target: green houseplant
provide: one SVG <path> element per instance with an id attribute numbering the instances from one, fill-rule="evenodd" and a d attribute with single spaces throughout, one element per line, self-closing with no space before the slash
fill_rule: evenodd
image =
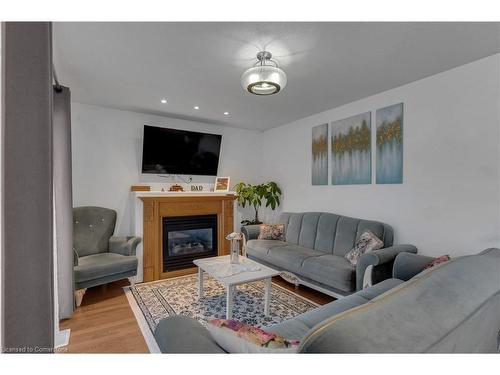
<path id="1" fill-rule="evenodd" d="M 276 183 L 271 181 L 271 182 L 264 183 L 257 185 L 253 185 L 240 182 L 234 186 L 237 194 L 237 198 L 238 202 L 242 207 L 246 207 L 248 205 L 253 207 L 255 211 L 255 216 L 253 220 L 242 220 L 241 224 L 245 225 L 262 224 L 258 217 L 258 210 L 265 201 L 265 207 L 269 207 L 273 210 L 280 205 L 280 197 L 282 193 L 281 190 Z"/>

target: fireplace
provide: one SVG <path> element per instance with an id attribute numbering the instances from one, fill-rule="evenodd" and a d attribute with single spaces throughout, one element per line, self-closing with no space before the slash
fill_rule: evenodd
<path id="1" fill-rule="evenodd" d="M 217 232 L 213 245 L 216 250 L 215 256 L 229 255 L 230 249 L 230 242 L 223 240 L 225 236 L 234 231 L 234 203 L 236 196 L 230 193 L 194 193 L 147 192 L 143 193 L 135 193 L 142 202 L 137 204 L 137 213 L 142 213 L 142 228 L 138 229 L 137 233 L 143 236 L 143 249 L 138 249 L 139 263 L 142 259 L 142 276 L 139 270 L 137 279 L 146 282 L 191 274 L 198 272 L 194 264 L 187 268 L 178 268 L 172 271 L 164 272 L 164 234 L 167 235 L 170 229 L 168 219 L 176 218 L 181 219 L 211 215 L 216 218 Z M 173 266 L 169 264 L 166 268 Z M 167 222 L 163 223 L 166 217 Z"/>
<path id="2" fill-rule="evenodd" d="M 201 258 L 216 256 L 218 252 L 217 239 L 217 214 L 211 215 L 180 216 L 176 217 L 163 217 L 163 272 L 169 272 L 193 267 L 193 260 Z"/>

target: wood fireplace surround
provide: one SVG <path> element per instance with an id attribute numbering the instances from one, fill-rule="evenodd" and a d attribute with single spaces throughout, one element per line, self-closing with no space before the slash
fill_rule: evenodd
<path id="1" fill-rule="evenodd" d="M 174 194 L 166 196 L 143 196 L 139 198 L 143 201 L 143 281 L 146 282 L 189 274 L 196 272 L 196 267 L 188 268 L 163 273 L 163 217 L 169 217 L 207 215 L 213 214 L 217 215 L 217 255 L 224 255 L 229 254 L 229 241 L 225 241 L 225 236 L 233 231 L 234 211 L 234 201 L 236 197 L 232 194 L 222 195 L 209 195 L 177 196 Z"/>

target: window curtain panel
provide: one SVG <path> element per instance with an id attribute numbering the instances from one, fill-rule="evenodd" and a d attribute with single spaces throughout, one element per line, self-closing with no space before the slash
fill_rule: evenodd
<path id="1" fill-rule="evenodd" d="M 59 90 L 54 87 L 53 100 L 53 183 L 54 189 L 55 239 L 57 262 L 57 280 L 59 319 L 65 319 L 72 317 L 74 306 L 73 249 L 72 187 L 71 146 L 71 105 L 69 88 L 61 86 Z"/>
<path id="2" fill-rule="evenodd" d="M 51 24 L 46 22 L 2 22 L 2 69 L 0 81 L 2 85 L 2 148 L 3 190 L 2 283 L 3 302 L 2 307 L 2 352 L 40 353 L 51 350 L 54 345 L 54 333 L 53 237 L 52 118 L 52 73 Z"/>

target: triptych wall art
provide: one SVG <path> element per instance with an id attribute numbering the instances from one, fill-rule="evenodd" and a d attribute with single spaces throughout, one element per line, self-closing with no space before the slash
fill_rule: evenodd
<path id="1" fill-rule="evenodd" d="M 376 184 L 395 184 L 402 183 L 403 176 L 403 103 L 390 106 L 377 110 L 376 115 Z"/>
<path id="2" fill-rule="evenodd" d="M 312 185 L 328 185 L 328 124 L 323 124 L 312 128 Z"/>
<path id="3" fill-rule="evenodd" d="M 328 185 L 329 151 L 330 149 L 331 173 L 331 185 L 372 184 L 372 139 L 371 112 L 367 112 L 344 119 L 332 122 L 329 128 L 327 123 L 312 128 L 312 185 Z M 403 182 L 403 103 L 376 110 L 376 184 L 398 184 Z"/>
<path id="4" fill-rule="evenodd" d="M 368 111 L 367 113 L 361 114 L 331 123 L 330 139 L 331 143 L 332 170 L 331 181 L 333 185 L 367 184 L 371 183 L 371 115 Z"/>

